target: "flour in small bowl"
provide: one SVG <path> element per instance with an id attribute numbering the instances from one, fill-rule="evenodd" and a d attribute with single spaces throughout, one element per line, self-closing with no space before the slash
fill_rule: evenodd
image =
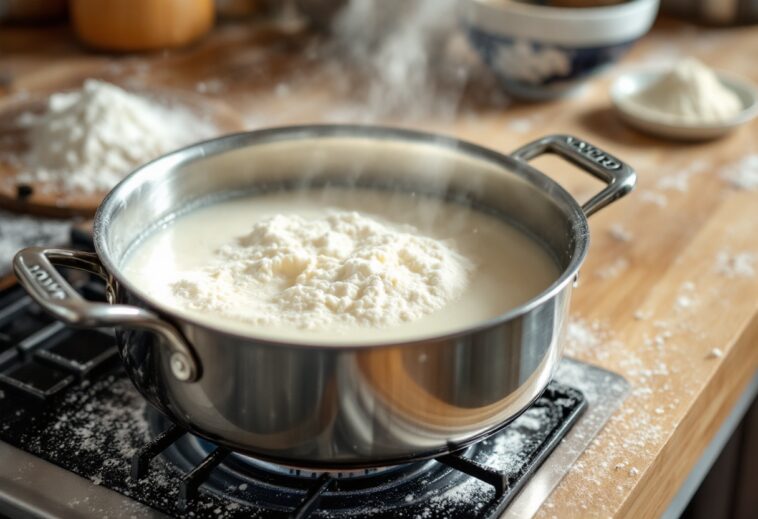
<path id="1" fill-rule="evenodd" d="M 194 310 L 207 311 L 259 325 L 292 326 L 302 329 L 315 329 L 347 325 L 382 327 L 416 320 L 441 308 L 461 294 L 467 286 L 473 263 L 457 252 L 453 244 L 420 235 L 414 227 L 392 225 L 356 212 L 334 211 L 323 217 L 310 219 L 294 214 L 274 216 L 255 223 L 249 233 L 220 248 L 212 265 L 185 274 L 171 284 L 172 293 L 185 306 Z"/>
<path id="2" fill-rule="evenodd" d="M 19 124 L 27 130 L 29 149 L 22 159 L 17 180 L 21 182 L 46 184 L 49 188 L 88 193 L 110 190 L 134 168 L 175 149 L 210 136 L 215 132 L 213 126 L 183 107 L 167 105 L 99 80 L 87 80 L 80 90 L 53 94 L 48 100 L 43 114 L 28 112 L 20 115 Z"/>
<path id="3" fill-rule="evenodd" d="M 743 107 L 742 102 L 737 94 L 727 85 L 723 84 L 716 73 L 694 58 L 689 58 L 681 61 L 669 71 L 624 101 L 633 108 L 657 119 L 661 119 L 682 124 L 712 124 L 727 121 L 739 114 Z"/>

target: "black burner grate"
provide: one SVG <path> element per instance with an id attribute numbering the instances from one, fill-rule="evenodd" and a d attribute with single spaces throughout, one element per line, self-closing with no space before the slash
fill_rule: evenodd
<path id="1" fill-rule="evenodd" d="M 390 471 L 341 480 L 329 474 L 289 474 L 248 463 L 241 457 L 182 431 L 154 412 L 149 413 L 146 404 L 113 360 L 114 338 L 108 333 L 71 331 L 54 324 L 28 326 L 5 351 L 0 370 L 0 383 L 16 392 L 0 397 L 0 439 L 77 474 L 172 516 L 217 517 L 381 517 L 402 515 L 406 517 L 497 517 L 583 412 L 587 404 L 580 392 L 552 382 L 545 393 L 524 415 L 496 435 L 465 450 Z M 22 322 L 19 316 L 36 312 L 35 306 L 14 292 L 12 301 L 26 301 L 12 312 Z"/>

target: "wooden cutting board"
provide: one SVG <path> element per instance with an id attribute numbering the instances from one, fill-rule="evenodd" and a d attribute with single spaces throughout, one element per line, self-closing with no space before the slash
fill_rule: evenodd
<path id="1" fill-rule="evenodd" d="M 15 103 L 0 112 L 0 206 L 13 211 L 52 217 L 93 216 L 108 191 L 100 191 L 90 193 L 66 190 L 54 185 L 49 185 L 39 182 L 18 182 L 17 172 L 23 167 L 23 156 L 27 149 L 26 131 L 18 125 L 18 119 L 24 112 L 43 113 L 48 95 L 38 95 L 21 102 Z M 218 100 L 210 100 L 192 92 L 163 89 L 155 89 L 140 93 L 165 105 L 185 107 L 201 119 L 209 122 L 218 129 L 218 135 L 241 131 L 245 128 L 242 119 L 225 102 Z"/>

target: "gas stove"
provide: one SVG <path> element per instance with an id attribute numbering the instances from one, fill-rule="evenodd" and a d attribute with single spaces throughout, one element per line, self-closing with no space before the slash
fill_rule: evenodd
<path id="1" fill-rule="evenodd" d="M 119 365 L 112 331 L 71 330 L 47 317 L 17 286 L 0 294 L 0 516 L 19 517 L 297 517 L 329 518 L 354 517 L 531 517 L 624 398 L 629 385 L 616 374 L 568 359 L 562 361 L 557 377 L 529 409 L 499 433 L 461 451 L 425 461 L 396 466 L 355 471 L 321 472 L 277 465 L 232 452 L 186 432 L 152 409 L 133 387 Z M 78 283 L 89 299 L 103 298 L 103 287 L 93 280 Z"/>

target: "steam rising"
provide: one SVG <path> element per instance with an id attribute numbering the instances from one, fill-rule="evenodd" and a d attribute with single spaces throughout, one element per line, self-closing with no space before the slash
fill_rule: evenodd
<path id="1" fill-rule="evenodd" d="M 447 122 L 480 108 L 508 103 L 493 77 L 470 46 L 459 20 L 456 0 L 351 0 L 333 17 L 325 36 L 310 39 L 298 52 L 299 65 L 288 70 L 274 93 L 288 102 L 273 103 L 274 108 L 253 104 L 257 119 L 250 126 L 274 126 L 315 121 L 407 125 Z M 208 171 L 224 171 L 217 185 L 204 182 L 198 192 L 188 192 L 180 202 L 183 208 L 193 208 L 222 199 L 215 190 L 228 191 L 229 196 L 239 196 L 267 185 L 272 190 L 282 179 L 297 180 L 287 185 L 299 191 L 304 202 L 320 195 L 317 189 L 326 183 L 346 189 L 340 194 L 349 200 L 351 188 L 368 188 L 385 190 L 386 204 L 405 203 L 409 197 L 447 199 L 465 207 L 475 201 L 486 207 L 488 195 L 504 201 L 513 190 L 500 191 L 491 179 L 502 172 L 480 160 L 460 154 L 452 141 L 405 142 L 355 134 L 320 142 L 294 139 L 234 152 L 238 158 L 218 159 L 210 155 L 184 167 L 177 175 L 206 177 Z M 444 204 L 420 204 L 408 220 L 423 224 L 444 220 L 451 228 L 467 224 L 451 220 Z M 148 221 L 166 223 L 177 207 L 163 207 L 164 213 L 148 215 L 135 204 L 118 217 L 137 230 Z M 252 71 L 262 55 L 253 51 L 233 57 L 234 70 Z M 121 258 L 151 230 L 113 245 Z M 281 34 L 294 36 L 300 29 L 283 18 Z M 318 114 L 311 112 L 313 99 L 318 107 Z M 330 93 L 328 101 L 320 93 Z"/>
<path id="2" fill-rule="evenodd" d="M 426 116 L 449 118 L 457 114 L 463 93 L 472 76 L 483 72 L 478 60 L 470 48 L 459 25 L 456 0 L 352 0 L 333 18 L 330 41 L 322 50 L 324 59 L 332 61 L 332 77 L 343 72 L 360 77 L 358 85 L 350 83 L 347 87 L 352 93 L 359 90 L 355 102 L 361 104 L 361 110 L 343 115 L 366 123 L 387 116 L 411 120 Z"/>

